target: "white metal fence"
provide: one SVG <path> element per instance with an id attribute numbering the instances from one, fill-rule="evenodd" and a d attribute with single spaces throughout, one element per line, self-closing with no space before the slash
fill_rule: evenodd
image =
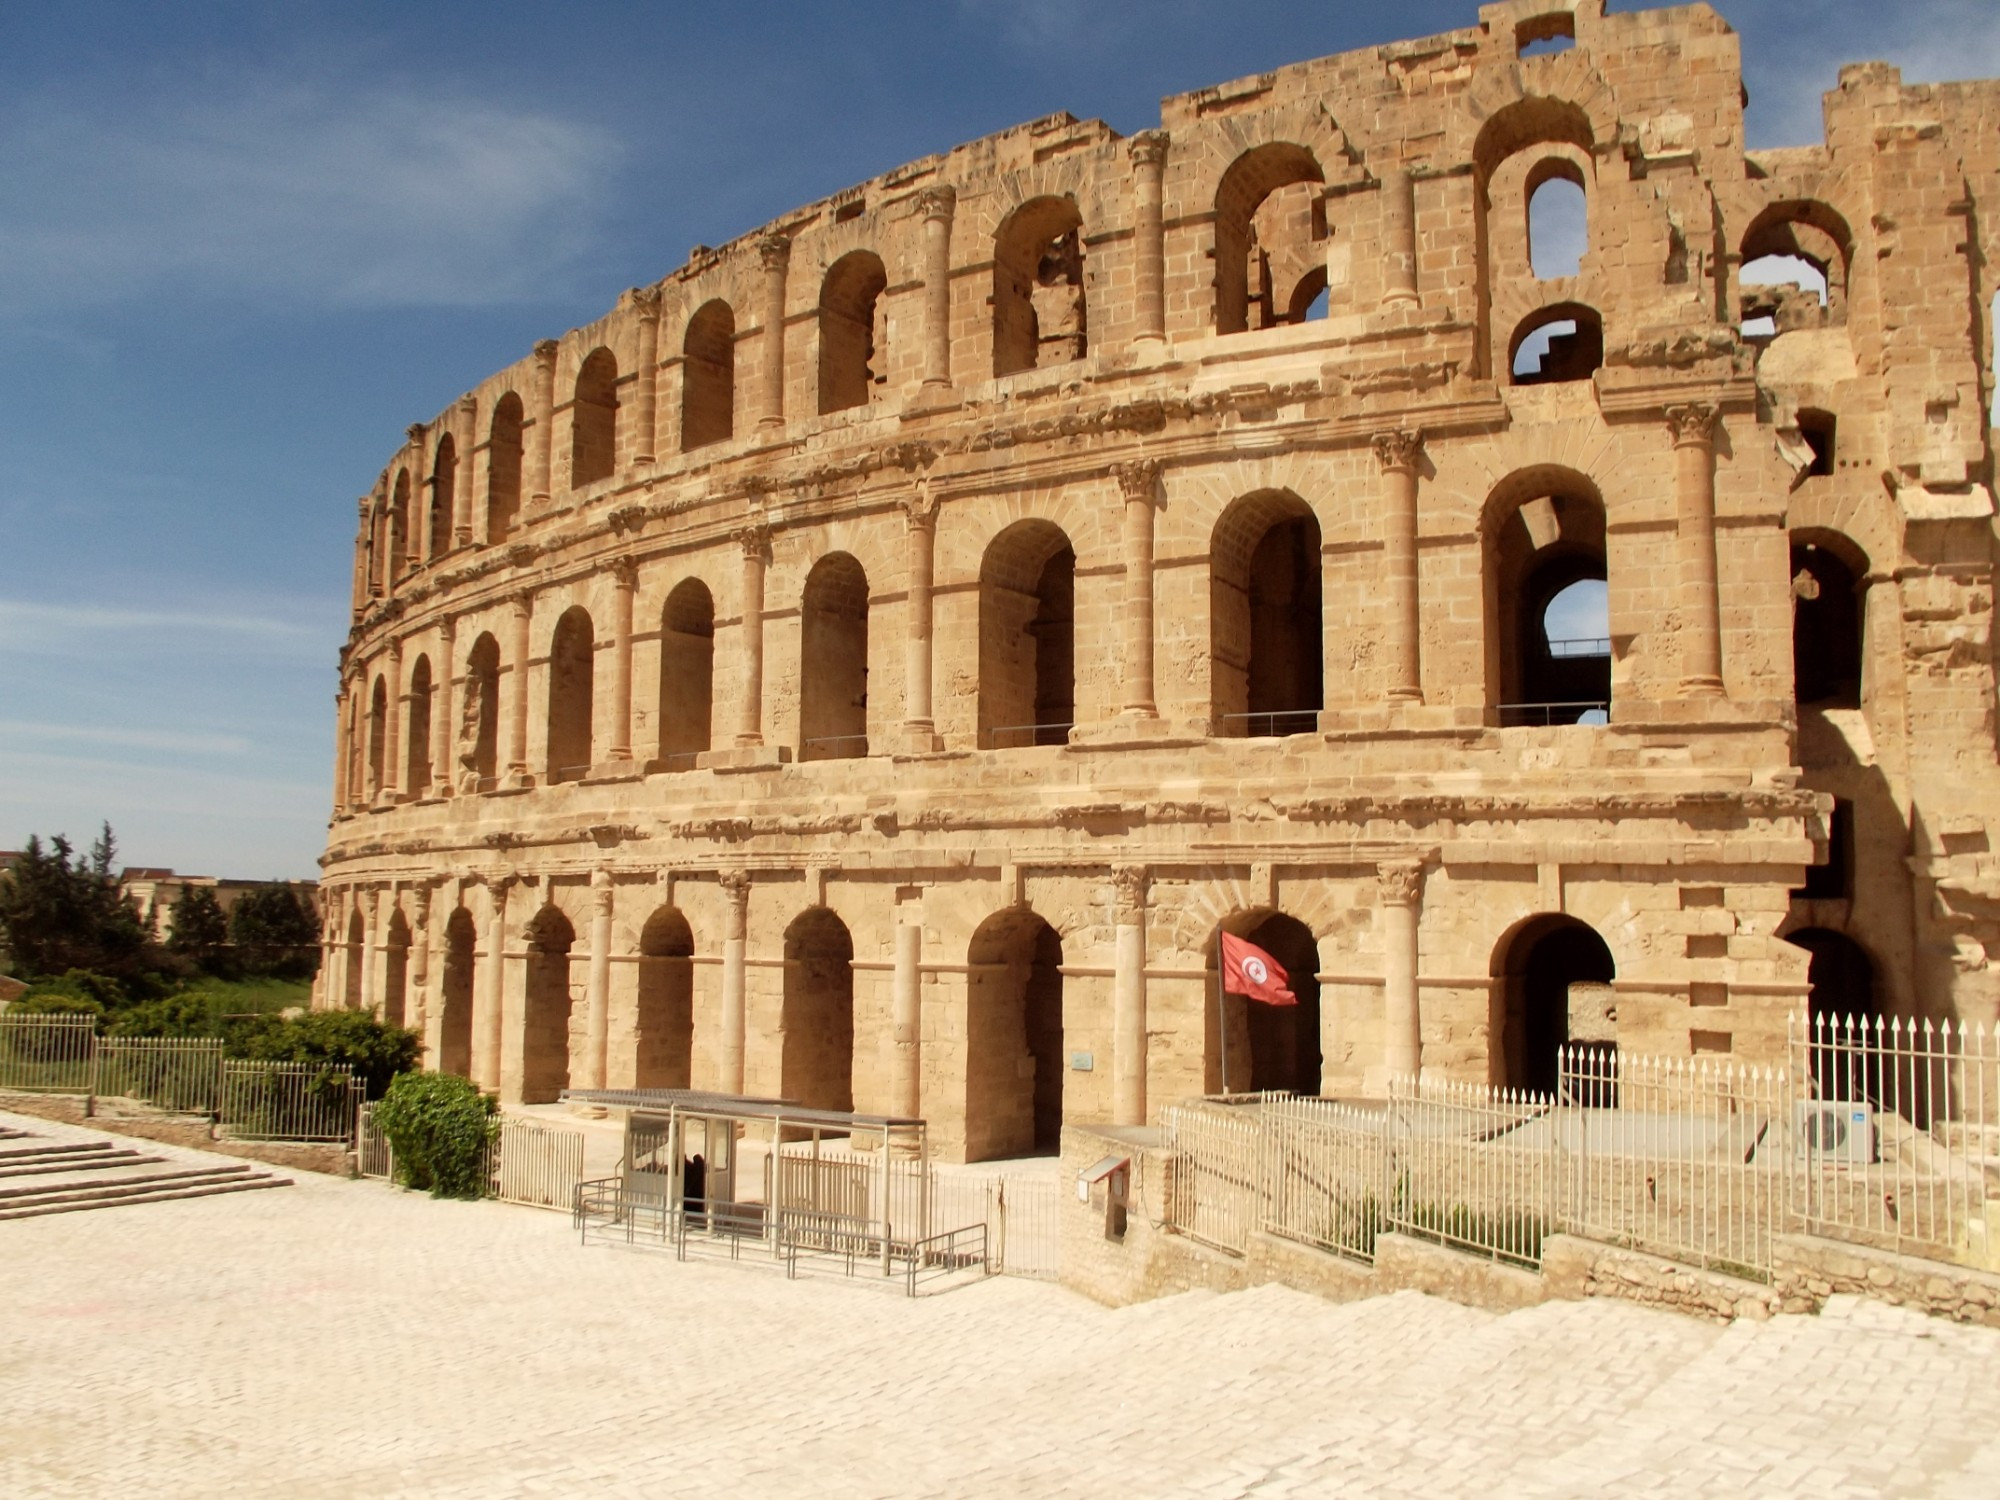
<path id="1" fill-rule="evenodd" d="M 129 1101 L 145 1108 L 169 1113 L 215 1115 L 220 1102 L 223 1043 L 220 1038 L 106 1038 L 98 1039 L 93 1094 L 105 1102 Z"/>
<path id="2" fill-rule="evenodd" d="M 348 1066 L 224 1059 L 221 1064 L 220 1092 L 216 1123 L 225 1135 L 244 1140 L 345 1143 L 351 1139 L 365 1084 Z"/>
<path id="3" fill-rule="evenodd" d="M 1756 1279 L 1771 1274 L 1775 1235 L 1792 1229 L 1947 1260 L 2000 1264 L 2000 1039 L 1983 1027 L 1798 1018 L 1790 1036 L 1790 1067 L 1750 1066 L 1713 1058 L 1652 1058 L 1586 1046 L 1563 1050 L 1558 1092 L 1544 1096 L 1459 1082 L 1395 1080 L 1381 1103 L 1300 1099 L 1196 1103 L 1165 1111 L 1166 1219 L 1176 1231 L 1237 1254 L 1259 1230 L 1367 1260 L 1382 1230 L 1413 1234 L 1521 1265 L 1538 1265 L 1545 1236 L 1562 1231 Z"/>
<path id="4" fill-rule="evenodd" d="M 508 1202 L 569 1212 L 573 1208 L 576 1186 L 583 1179 L 584 1134 L 579 1130 L 513 1117 L 502 1117 L 488 1152 L 488 1196 Z"/>
<path id="5" fill-rule="evenodd" d="M 20 1015 L 0 1014 L 0 1089 L 29 1092 L 90 1093 L 95 1055 L 95 1018 L 87 1015 Z"/>

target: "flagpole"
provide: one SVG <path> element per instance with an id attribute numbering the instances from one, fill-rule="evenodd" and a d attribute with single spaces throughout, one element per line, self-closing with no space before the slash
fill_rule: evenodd
<path id="1" fill-rule="evenodd" d="M 1219 1039 L 1220 1043 L 1221 1067 L 1220 1092 L 1225 1095 L 1229 1092 L 1227 1072 L 1227 1026 L 1225 996 L 1223 977 L 1222 930 L 1218 925 L 1216 961 L 1216 985 Z"/>

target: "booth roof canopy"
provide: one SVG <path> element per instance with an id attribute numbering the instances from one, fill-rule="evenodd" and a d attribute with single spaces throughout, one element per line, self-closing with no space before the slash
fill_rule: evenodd
<path id="1" fill-rule="evenodd" d="M 707 1116 L 774 1121 L 794 1125 L 867 1131 L 902 1128 L 922 1128 L 927 1123 L 921 1118 L 908 1118 L 804 1107 L 788 1101 L 696 1090 L 664 1089 L 584 1090 L 563 1090 L 562 1101 L 657 1112 L 677 1111 Z"/>

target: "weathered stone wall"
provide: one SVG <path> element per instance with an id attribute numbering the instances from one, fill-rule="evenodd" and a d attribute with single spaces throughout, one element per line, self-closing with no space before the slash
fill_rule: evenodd
<path id="1" fill-rule="evenodd" d="M 804 1035 L 848 1036 L 787 1002 L 787 933 L 822 908 L 847 931 L 852 1048 L 797 1075 L 848 1081 L 856 1107 L 926 1115 L 946 1152 L 985 1150 L 1058 1062 L 1065 1121 L 1132 1124 L 1223 1080 L 1210 969 L 1217 934 L 1289 915 L 1316 944 L 1322 1091 L 1361 1092 L 1408 1068 L 1535 1085 L 1572 982 L 1612 983 L 1621 1046 L 1774 1059 L 1809 988 L 1808 939 L 1828 1003 L 1984 1021 L 2000 1015 L 1992 654 L 1991 331 L 1965 314 L 1992 305 L 2000 84 L 1910 88 L 1880 64 L 1847 69 L 1827 98 L 1824 146 L 1746 154 L 1736 36 L 1705 6 L 1604 16 L 1595 0 L 1522 0 L 1448 35 L 1304 63 L 1162 102 L 1161 129 L 1130 137 L 1060 114 L 912 163 L 710 249 L 416 425 L 360 508 L 352 634 L 343 655 L 320 1005 L 364 1005 L 424 1027 L 432 1057 L 518 1099 L 606 1081 L 784 1092 Z M 976 1038 L 1021 1035 L 1015 987 L 975 984 L 975 935 L 997 917 L 1016 945 L 1061 941 L 1060 1049 L 972 1058 Z M 1535 277 L 1526 198 L 1552 176 L 1583 189 L 1589 239 L 1575 276 Z M 1559 581 L 1605 580 L 1605 640 L 1553 641 L 1538 610 Z M 685 988 L 642 983 L 641 936 L 657 921 L 689 934 Z M 1780 252 L 1812 263 L 1828 296 L 1745 284 L 1744 264 Z M 1794 629 L 1843 657 L 1832 691 L 1798 701 Z M 1516 348 L 1553 317 L 1567 323 L 1536 380 Z M 1069 680 L 1028 682 L 1031 655 L 1065 649 Z M 1027 702 L 1072 719 L 1005 742 Z M 1520 57 L 1522 43 L 1566 34 L 1566 51 Z M 1829 855 L 1852 867 L 1793 895 Z"/>

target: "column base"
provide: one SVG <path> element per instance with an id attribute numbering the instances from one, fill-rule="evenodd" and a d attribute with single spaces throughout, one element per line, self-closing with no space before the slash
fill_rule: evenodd
<path id="1" fill-rule="evenodd" d="M 1482 707 L 1424 703 L 1419 700 L 1391 700 L 1376 704 L 1321 711 L 1318 725 L 1320 733 L 1330 739 L 1339 740 L 1412 735 L 1448 736 L 1477 733 L 1486 726 L 1486 711 Z"/>
<path id="2" fill-rule="evenodd" d="M 1171 720 L 1156 716 L 1143 717 L 1124 712 L 1111 721 L 1076 726 L 1069 731 L 1069 748 L 1096 750 L 1173 748 L 1203 744 L 1209 737 L 1205 725 Z"/>
<path id="3" fill-rule="evenodd" d="M 943 738 L 936 732 L 934 724 L 928 721 L 913 721 L 903 724 L 898 734 L 894 754 L 904 756 L 924 756 L 937 754 L 945 750 Z"/>
<path id="4" fill-rule="evenodd" d="M 1684 677 L 1679 684 L 1680 696 L 1688 698 L 1715 698 L 1724 696 L 1723 685 L 1718 677 L 1704 675 Z"/>

